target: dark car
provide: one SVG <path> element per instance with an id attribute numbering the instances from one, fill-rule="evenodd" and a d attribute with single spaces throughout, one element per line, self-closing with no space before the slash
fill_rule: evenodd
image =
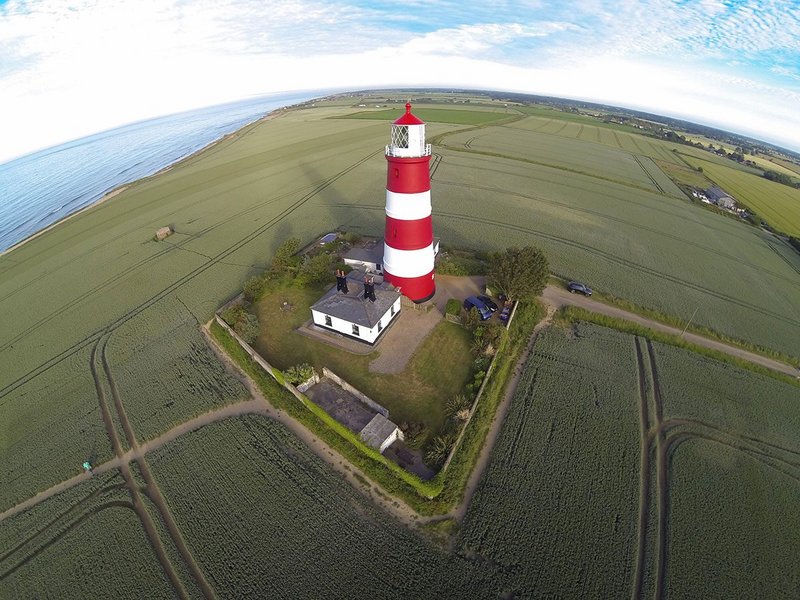
<path id="1" fill-rule="evenodd" d="M 588 287 L 584 284 L 576 281 L 572 281 L 567 285 L 567 289 L 572 293 L 581 293 L 588 297 L 592 295 L 592 289 Z"/>
<path id="2" fill-rule="evenodd" d="M 481 300 L 474 296 L 471 296 L 464 300 L 463 306 L 468 312 L 473 308 L 477 310 L 480 316 L 481 320 L 486 320 L 491 318 L 492 314 L 488 307 Z"/>
<path id="3" fill-rule="evenodd" d="M 505 322 L 509 320 L 512 309 L 512 307 L 511 303 L 507 303 L 502 310 L 499 316 L 500 320 Z"/>
<path id="4" fill-rule="evenodd" d="M 497 312 L 498 308 L 497 304 L 493 301 L 486 295 L 480 295 L 476 297 L 481 300 L 492 313 Z"/>

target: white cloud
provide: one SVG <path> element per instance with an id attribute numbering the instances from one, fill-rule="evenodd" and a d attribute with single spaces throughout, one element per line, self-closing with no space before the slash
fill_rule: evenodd
<path id="1" fill-rule="evenodd" d="M 800 64 L 800 16 L 778 1 L 727 3 L 705 0 L 677 4 L 669 0 L 588 0 L 572 4 L 535 2 L 423 2 L 346 4 L 321 0 L 234 1 L 184 0 L 83 0 L 67 5 L 59 0 L 42 0 L 30 3 L 10 2 L 0 6 L 0 160 L 134 120 L 276 91 L 330 88 L 417 85 L 493 88 L 597 100 L 683 116 L 797 146 L 800 139 L 796 64 Z"/>

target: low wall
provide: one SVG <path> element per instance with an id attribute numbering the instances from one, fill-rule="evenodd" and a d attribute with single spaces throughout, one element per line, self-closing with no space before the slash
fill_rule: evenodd
<path id="1" fill-rule="evenodd" d="M 323 366 L 323 376 L 329 378 L 335 382 L 341 387 L 356 397 L 365 404 L 388 419 L 389 417 L 389 411 L 384 407 L 374 401 L 327 368 Z"/>
<path id="2" fill-rule="evenodd" d="M 293 385 L 276 377 L 275 372 L 276 369 L 265 360 L 246 342 L 217 314 L 215 314 L 215 321 L 228 332 L 254 361 L 260 366 L 281 385 L 290 392 L 306 407 L 307 398 Z"/>

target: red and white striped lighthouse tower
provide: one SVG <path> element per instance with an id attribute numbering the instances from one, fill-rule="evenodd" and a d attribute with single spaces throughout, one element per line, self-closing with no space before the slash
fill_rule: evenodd
<path id="1" fill-rule="evenodd" d="M 386 146 L 387 169 L 385 242 L 383 260 L 385 279 L 399 289 L 404 295 L 418 304 L 429 299 L 435 294 L 434 271 L 434 254 L 431 207 L 429 163 L 431 156 L 431 146 L 425 143 L 425 123 L 411 113 L 411 105 L 406 103 L 406 113 L 392 124 L 390 145 Z"/>

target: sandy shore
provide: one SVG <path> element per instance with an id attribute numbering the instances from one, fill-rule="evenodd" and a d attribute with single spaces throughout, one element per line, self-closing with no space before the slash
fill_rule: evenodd
<path id="1" fill-rule="evenodd" d="M 244 130 L 265 121 L 273 119 L 284 113 L 288 107 L 283 107 L 274 110 L 233 132 L 226 134 L 194 152 L 177 160 L 152 174 L 122 185 L 109 191 L 96 201 L 63 217 L 55 222 L 23 239 L 0 253 L 0 258 L 67 221 L 85 212 L 98 206 L 120 194 L 137 183 L 164 174 L 184 162 L 197 157 L 224 141 L 234 139 Z"/>

